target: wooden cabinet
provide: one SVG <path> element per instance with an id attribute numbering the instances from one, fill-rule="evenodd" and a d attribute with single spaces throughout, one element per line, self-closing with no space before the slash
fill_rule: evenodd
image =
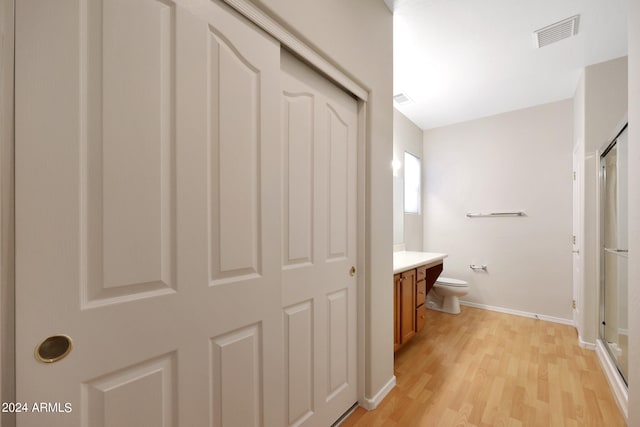
<path id="1" fill-rule="evenodd" d="M 399 349 L 425 327 L 426 319 L 426 308 L 425 303 L 427 294 L 432 287 L 443 268 L 442 263 L 428 268 L 425 266 L 420 266 L 394 275 L 394 351 Z"/>
<path id="2" fill-rule="evenodd" d="M 401 278 L 401 274 L 395 274 L 394 277 L 394 332 L 394 352 L 400 347 L 400 330 L 399 332 L 400 322 L 398 321 L 400 310 L 400 299 L 398 295 L 400 288 Z"/>
<path id="3" fill-rule="evenodd" d="M 426 302 L 426 284 L 425 280 L 421 280 L 417 282 L 416 287 L 416 307 L 418 307 Z"/>
<path id="4" fill-rule="evenodd" d="M 417 332 L 421 332 L 424 328 L 426 320 L 426 307 L 423 303 L 423 305 L 417 308 L 416 311 L 416 326 Z"/>
<path id="5" fill-rule="evenodd" d="M 401 273 L 399 292 L 400 309 L 399 320 L 400 344 L 402 345 L 411 339 L 416 334 L 415 303 L 416 270 L 410 270 L 405 272 Z"/>
<path id="6" fill-rule="evenodd" d="M 411 270 L 394 275 L 394 352 L 414 336 L 416 332 L 415 303 L 415 288 L 416 270 Z"/>

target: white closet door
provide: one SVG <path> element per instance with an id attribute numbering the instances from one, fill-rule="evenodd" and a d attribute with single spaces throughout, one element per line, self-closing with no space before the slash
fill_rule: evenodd
<path id="1" fill-rule="evenodd" d="M 358 117 L 356 100 L 283 50 L 281 58 L 282 101 L 283 211 L 283 303 L 284 307 L 287 425 L 306 425 L 329 426 L 357 401 L 356 364 L 357 333 L 356 326 L 357 295 L 356 278 L 350 271 L 356 264 L 356 229 L 357 129 Z"/>
<path id="2" fill-rule="evenodd" d="M 206 0 L 17 0 L 16 11 L 16 223 L 17 399 L 30 405 L 28 413 L 18 414 L 18 426 L 154 427 L 165 426 L 275 426 L 284 424 L 281 253 L 280 63 L 278 43 L 217 2 Z M 68 335 L 74 342 L 68 356 L 54 363 L 41 363 L 33 355 L 41 340 L 59 334 Z M 343 300 L 348 292 L 337 289 L 328 295 L 331 309 L 346 317 Z M 38 402 L 61 402 L 61 412 L 33 413 L 31 405 Z M 332 258 L 347 256 L 344 239 L 329 247 Z M 58 338 L 43 356 L 52 356 L 65 348 L 65 338 Z M 330 234 L 340 238 L 346 219 L 339 217 Z M 342 384 L 342 375 L 330 384 Z"/>

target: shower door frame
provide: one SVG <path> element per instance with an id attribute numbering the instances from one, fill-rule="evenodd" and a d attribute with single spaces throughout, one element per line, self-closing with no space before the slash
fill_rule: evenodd
<path id="1" fill-rule="evenodd" d="M 614 134 L 615 136 L 607 141 L 599 152 L 599 234 L 599 293 L 598 332 L 598 337 L 606 351 L 608 357 L 615 368 L 620 379 L 628 388 L 628 380 L 622 372 L 618 363 L 618 359 L 608 344 L 605 333 L 605 326 L 603 323 L 605 319 L 605 310 L 606 306 L 605 295 L 605 223 L 606 177 L 605 157 L 618 143 L 618 139 L 628 127 L 628 122 L 625 117 L 622 126 L 617 127 L 618 131 Z"/>

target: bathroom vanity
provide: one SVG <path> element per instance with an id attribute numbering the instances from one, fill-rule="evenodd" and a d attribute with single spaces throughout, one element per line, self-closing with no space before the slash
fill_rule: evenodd
<path id="1" fill-rule="evenodd" d="M 426 309 L 425 303 L 427 294 L 442 271 L 443 267 L 443 259 L 448 255 L 440 253 L 402 251 L 394 253 L 394 351 L 399 349 L 425 327 Z"/>

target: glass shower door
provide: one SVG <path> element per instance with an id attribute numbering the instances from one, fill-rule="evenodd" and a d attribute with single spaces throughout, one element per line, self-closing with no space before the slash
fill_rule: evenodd
<path id="1" fill-rule="evenodd" d="M 604 152 L 601 158 L 601 174 L 602 180 L 601 191 L 601 209 L 602 214 L 601 231 L 602 250 L 601 255 L 602 264 L 601 279 L 601 319 L 600 336 L 626 384 L 628 375 L 628 294 L 627 290 L 628 278 L 628 248 L 627 225 L 628 202 L 627 145 L 627 132 L 626 127 Z"/>

